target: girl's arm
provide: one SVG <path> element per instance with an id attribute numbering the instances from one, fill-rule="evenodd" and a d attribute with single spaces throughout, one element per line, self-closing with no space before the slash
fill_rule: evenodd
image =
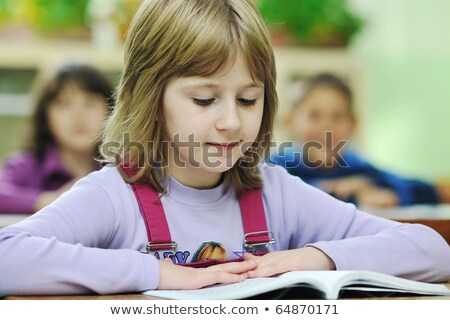
<path id="1" fill-rule="evenodd" d="M 370 174 L 373 175 L 374 182 L 381 188 L 386 188 L 395 192 L 399 200 L 399 204 L 403 206 L 415 204 L 436 204 L 440 202 L 440 199 L 436 188 L 432 185 L 424 181 L 403 178 L 388 172 L 373 168 Z"/>
<path id="2" fill-rule="evenodd" d="M 155 288 L 159 281 L 159 267 L 155 257 L 130 249 L 122 249 L 119 244 L 128 242 L 126 231 L 133 232 L 133 217 L 130 224 L 124 218 L 130 211 L 125 209 L 123 200 L 118 193 L 115 199 L 111 197 L 115 191 L 107 192 L 90 178 L 86 178 L 52 204 L 19 224 L 0 230 L 0 289 L 0 295 L 69 294 L 82 294 L 95 292 L 103 294 L 123 292 L 131 292 Z"/>
<path id="3" fill-rule="evenodd" d="M 301 185 L 306 198 L 301 201 L 297 201 L 299 231 L 308 234 L 307 240 L 311 246 L 320 250 L 332 259 L 338 270 L 371 270 L 411 279 L 430 282 L 450 281 L 450 251 L 447 243 L 439 234 L 432 229 L 420 224 L 405 224 L 381 218 L 359 211 L 352 205 L 341 202 L 307 185 Z"/>
<path id="4" fill-rule="evenodd" d="M 246 272 L 253 269 L 255 265 L 247 262 L 231 264 L 204 269 L 193 269 L 160 262 L 152 255 L 144 254 L 138 251 L 145 251 L 146 240 L 145 227 L 139 212 L 136 211 L 133 195 L 127 196 L 130 191 L 117 173 L 108 175 L 97 172 L 79 181 L 73 188 L 47 207 L 20 223 L 0 230 L 0 295 L 48 295 L 96 293 L 105 294 L 136 292 L 157 288 L 174 289 L 188 288 L 193 289 L 216 283 L 229 283 L 241 281 L 247 277 Z"/>
<path id="5" fill-rule="evenodd" d="M 354 205 L 341 202 L 323 192 L 304 183 L 299 179 L 292 176 L 284 176 L 279 183 L 279 193 L 282 197 L 284 218 L 281 228 L 288 240 L 289 248 L 302 250 L 298 259 L 299 251 L 292 251 L 280 258 L 286 264 L 295 261 L 291 264 L 290 269 L 320 268 L 329 269 L 334 267 L 338 270 L 370 270 L 416 280 L 431 282 L 445 282 L 450 280 L 450 250 L 448 245 L 438 233 L 428 227 L 418 224 L 404 224 L 384 219 L 364 213 L 356 209 Z M 264 256 L 264 264 L 258 263 L 258 268 L 263 267 L 267 268 L 271 254 Z M 273 180 L 265 184 L 277 187 L 277 182 Z M 323 258 L 329 258 L 334 264 L 328 265 L 327 259 Z M 309 250 L 305 252 L 304 248 L 312 248 L 316 251 Z M 279 223 L 272 219 L 271 225 Z M 300 265 L 294 262 L 300 260 Z"/>

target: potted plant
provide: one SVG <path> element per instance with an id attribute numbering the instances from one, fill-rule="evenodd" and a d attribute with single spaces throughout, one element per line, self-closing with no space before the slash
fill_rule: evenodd
<path id="1" fill-rule="evenodd" d="M 34 10 L 34 26 L 40 33 L 44 35 L 81 38 L 89 37 L 89 28 L 86 22 L 86 11 L 89 0 L 79 0 L 75 1 L 71 0 L 60 0 L 56 1 L 52 0 L 34 0 L 34 8 L 30 8 L 29 10 Z"/>
<path id="2" fill-rule="evenodd" d="M 345 0 L 257 0 L 257 4 L 270 29 L 274 39 L 275 44 L 312 46 L 327 47 L 344 47 L 348 45 L 355 35 L 359 33 L 364 25 L 363 19 L 353 12 L 351 10 Z"/>

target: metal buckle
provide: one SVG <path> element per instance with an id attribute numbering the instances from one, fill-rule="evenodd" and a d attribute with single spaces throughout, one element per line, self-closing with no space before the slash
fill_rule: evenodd
<path id="1" fill-rule="evenodd" d="M 268 246 L 276 243 L 276 241 L 274 237 L 272 232 L 268 231 L 260 231 L 256 232 L 253 232 L 245 234 L 243 243 L 244 247 L 248 252 L 253 253 L 257 250 L 256 249 L 255 247 L 260 246 L 264 246 L 267 248 Z M 250 243 L 247 237 L 251 236 L 260 235 L 265 235 L 263 234 L 267 234 L 269 238 L 269 241 Z"/>
<path id="2" fill-rule="evenodd" d="M 173 241 L 172 242 L 166 243 L 155 243 L 149 242 L 147 245 L 146 250 L 147 248 L 147 253 L 149 253 L 154 250 L 152 249 L 155 247 L 169 247 L 176 251 L 177 247 L 177 243 Z"/>

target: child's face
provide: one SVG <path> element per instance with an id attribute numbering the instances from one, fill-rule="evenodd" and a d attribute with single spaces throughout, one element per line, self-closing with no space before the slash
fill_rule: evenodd
<path id="1" fill-rule="evenodd" d="M 50 129 L 59 147 L 76 152 L 94 152 L 96 144 L 95 139 L 97 138 L 107 114 L 107 108 L 105 100 L 102 96 L 82 90 L 74 83 L 68 83 L 62 89 L 60 93 L 52 102 L 49 107 L 48 112 L 49 123 Z"/>
<path id="2" fill-rule="evenodd" d="M 174 143 L 169 153 L 169 168 L 172 175 L 185 185 L 198 188 L 206 188 L 214 186 L 219 180 L 222 172 L 229 170 L 243 154 L 257 137 L 263 116 L 264 96 L 264 88 L 262 83 L 254 83 L 243 57 L 239 52 L 233 66 L 227 68 L 223 71 L 208 77 L 193 77 L 172 79 L 166 87 L 163 104 L 163 112 L 165 123 L 166 139 Z M 175 138 L 178 133 L 180 138 Z"/>
<path id="3" fill-rule="evenodd" d="M 336 146 L 340 141 L 349 139 L 354 129 L 354 119 L 351 113 L 348 99 L 339 91 L 330 87 L 316 87 L 307 95 L 303 101 L 294 111 L 289 121 L 289 127 L 295 139 L 303 143 L 311 141 L 317 141 L 325 148 L 321 151 L 311 147 L 311 151 L 319 158 L 324 159 L 326 151 L 325 147 L 327 146 L 325 139 L 327 131 L 332 132 L 333 141 L 332 145 Z"/>

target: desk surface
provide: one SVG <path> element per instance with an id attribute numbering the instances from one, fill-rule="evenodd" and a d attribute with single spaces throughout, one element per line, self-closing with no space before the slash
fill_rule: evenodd
<path id="1" fill-rule="evenodd" d="M 388 209 L 372 208 L 360 208 L 364 211 L 387 219 L 408 223 L 418 223 L 423 224 L 437 231 L 447 242 L 450 246 L 450 205 L 438 205 L 434 206 L 426 205 L 416 205 L 414 206 Z"/>
<path id="2" fill-rule="evenodd" d="M 400 221 L 418 223 L 423 223 L 435 229 L 450 243 L 450 205 L 428 206 L 420 206 L 418 205 L 409 207 L 388 209 L 362 208 L 363 211 L 389 219 Z M 153 300 L 157 298 L 140 294 L 128 294 L 124 295 L 113 295 L 65 296 L 38 296 L 16 297 L 17 296 L 6 297 L 7 300 L 27 299 L 32 300 L 120 300 Z M 29 216 L 20 214 L 0 214 L 0 228 L 17 222 Z M 439 296 L 412 296 L 410 297 L 405 297 L 385 298 L 389 299 L 443 300 L 441 299 L 450 300 L 449 296 L 445 297 Z M 450 289 L 450 282 L 445 285 Z"/>
<path id="3" fill-rule="evenodd" d="M 141 294 L 124 294 L 122 295 L 95 295 L 73 296 L 13 296 L 5 297 L 5 300 L 163 300 L 163 299 L 156 297 L 149 296 Z M 450 300 L 450 296 L 402 296 L 400 297 L 374 298 L 364 298 L 362 299 L 391 300 Z M 445 284 L 450 290 L 450 282 Z"/>
<path id="4" fill-rule="evenodd" d="M 414 205 L 406 207 L 386 208 L 380 208 L 360 207 L 361 210 L 374 215 L 393 220 L 400 221 L 408 221 L 415 220 L 413 221 L 430 220 L 450 220 L 450 205 Z"/>
<path id="5" fill-rule="evenodd" d="M 0 228 L 8 226 L 19 222 L 30 216 L 29 214 L 10 214 L 0 213 Z"/>

